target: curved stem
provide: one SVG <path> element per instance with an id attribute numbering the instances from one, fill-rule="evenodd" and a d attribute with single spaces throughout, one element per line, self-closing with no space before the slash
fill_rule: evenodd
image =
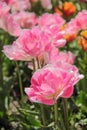
<path id="1" fill-rule="evenodd" d="M 22 81 L 20 73 L 19 66 L 17 62 L 16 63 L 17 69 L 19 81 L 20 91 L 21 97 L 21 101 L 23 101 L 24 93 L 23 95 L 23 90 Z"/>

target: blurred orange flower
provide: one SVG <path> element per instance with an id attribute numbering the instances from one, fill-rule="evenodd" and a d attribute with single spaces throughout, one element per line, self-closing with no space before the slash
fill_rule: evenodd
<path id="1" fill-rule="evenodd" d="M 63 2 L 65 3 L 61 4 L 58 6 L 54 8 L 54 11 L 62 16 L 69 16 L 73 15 L 76 11 L 76 9 L 75 5 L 71 2 Z"/>
<path id="2" fill-rule="evenodd" d="M 71 41 L 75 40 L 77 35 L 75 34 L 67 34 L 63 37 L 65 38 L 67 42 L 71 42 Z"/>
<path id="3" fill-rule="evenodd" d="M 85 31 L 82 31 L 80 35 L 81 35 L 78 39 L 78 43 L 83 49 L 83 50 L 87 51 L 87 30 L 83 30 Z"/>
<path id="4" fill-rule="evenodd" d="M 55 7 L 54 10 L 54 12 L 58 13 L 61 17 L 63 14 L 61 10 L 57 7 Z"/>
<path id="5" fill-rule="evenodd" d="M 71 2 L 64 2 L 63 6 L 64 14 L 68 16 L 69 16 L 73 15 L 76 11 L 76 9 L 75 5 Z"/>
<path id="6" fill-rule="evenodd" d="M 85 37 L 86 39 L 87 37 L 87 30 L 85 30 L 81 32 L 81 36 Z"/>
<path id="7" fill-rule="evenodd" d="M 64 35 L 64 39 L 68 42 L 70 42 L 76 39 L 77 34 L 73 33 L 71 34 L 66 34 Z M 61 28 L 61 30 L 66 30 L 64 29 L 68 28 L 68 23 L 64 24 Z"/>
<path id="8" fill-rule="evenodd" d="M 68 23 L 65 23 L 62 27 L 61 25 L 61 30 L 63 30 L 67 28 L 68 27 Z"/>

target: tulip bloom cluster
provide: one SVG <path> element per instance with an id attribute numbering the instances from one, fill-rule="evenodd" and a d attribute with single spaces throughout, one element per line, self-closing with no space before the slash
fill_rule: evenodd
<path id="1" fill-rule="evenodd" d="M 74 34 L 76 35 L 79 31 L 83 29 L 87 29 L 87 11 L 85 10 L 81 12 L 74 18 L 69 22 L 67 27 L 66 28 L 62 30 L 61 28 L 63 27 L 66 22 L 58 13 L 51 14 L 47 13 L 45 13 L 38 17 L 34 12 L 32 13 L 26 10 L 31 8 L 31 3 L 27 0 L 24 1 L 20 0 L 17 3 L 17 0 L 9 0 L 6 5 L 6 2 L 1 2 L 0 5 L 0 28 L 1 28 L 6 31 L 11 35 L 17 37 L 15 41 L 14 41 L 12 45 L 6 45 L 3 47 L 3 51 L 7 57 L 11 60 L 15 60 L 16 61 L 18 60 L 30 62 L 30 61 L 34 60 L 36 65 L 36 69 L 31 79 L 31 83 L 30 87 L 26 88 L 25 89 L 26 94 L 28 95 L 31 102 L 37 102 L 42 103 L 48 105 L 54 105 L 59 97 L 68 98 L 73 94 L 74 86 L 78 81 L 84 77 L 84 76 L 79 73 L 77 67 L 73 65 L 75 60 L 75 56 L 70 51 L 66 52 L 64 52 L 60 51 L 60 48 L 66 46 L 66 39 L 65 37 L 69 34 Z M 47 3 L 42 0 L 41 3 L 42 1 L 43 8 L 51 9 L 52 7 L 51 0 L 47 1 Z M 75 7 L 73 7 L 74 9 L 74 13 L 75 11 Z M 67 8 L 65 8 L 66 10 L 66 14 L 67 12 Z M 83 18 L 79 20 L 79 17 Z M 13 2 L 14 4 L 16 6 L 13 6 Z M 72 5 L 71 2 L 70 5 Z M 73 13 L 72 10 L 71 13 Z"/>

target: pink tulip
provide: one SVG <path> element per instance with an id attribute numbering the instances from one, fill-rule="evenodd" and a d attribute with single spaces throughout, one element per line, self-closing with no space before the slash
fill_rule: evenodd
<path id="1" fill-rule="evenodd" d="M 59 55 L 58 59 L 59 57 L 59 60 L 61 60 L 68 63 L 73 64 L 74 64 L 75 59 L 75 55 L 69 51 L 65 53 L 64 52 L 60 52 Z"/>
<path id="2" fill-rule="evenodd" d="M 48 9 L 52 9 L 52 5 L 51 0 L 41 0 L 41 4 L 43 8 Z"/>
<path id="3" fill-rule="evenodd" d="M 61 26 L 65 23 L 65 21 L 60 15 L 55 13 L 56 14 L 50 14 L 47 13 L 43 14 L 43 15 L 39 17 L 37 21 L 38 21 L 38 27 L 39 25 L 41 29 L 45 32 L 49 39 L 49 40 L 53 45 L 54 46 L 59 47 L 63 47 L 66 43 L 66 39 L 65 41 L 64 36 L 65 32 L 60 30 Z"/>
<path id="4" fill-rule="evenodd" d="M 52 26 L 57 25 L 57 27 L 61 27 L 65 22 L 65 21 L 59 14 L 55 13 L 54 14 L 44 13 L 43 15 L 38 18 L 38 22 L 39 26 L 44 28 L 44 27 L 48 26 Z"/>
<path id="5" fill-rule="evenodd" d="M 24 32 L 18 39 L 18 43 L 20 43 L 22 45 L 25 52 L 32 56 L 36 56 L 35 57 L 40 55 L 44 53 L 45 52 L 49 52 L 51 48 L 51 43 L 49 41 L 47 36 L 46 35 L 40 28 L 36 27 L 34 28 L 31 29 L 33 30 L 28 30 L 24 31 Z"/>
<path id="6" fill-rule="evenodd" d="M 9 13 L 10 7 L 4 2 L 0 2 L 0 17 L 3 16 L 3 17 L 7 14 Z"/>
<path id="7" fill-rule="evenodd" d="M 7 57 L 11 60 L 17 60 L 30 61 L 31 60 L 31 56 L 26 53 L 20 46 L 19 47 L 15 41 L 12 45 L 6 45 L 3 47 L 3 51 Z"/>
<path id="8" fill-rule="evenodd" d="M 84 77 L 84 76 L 79 74 L 78 69 L 74 66 L 67 63 L 61 62 L 59 62 L 55 65 L 50 64 L 41 69 L 36 71 L 33 76 L 31 80 L 31 86 L 29 88 L 25 88 L 25 91 L 27 95 L 28 95 L 31 102 L 37 102 L 42 103 L 47 105 L 51 105 L 55 104 L 55 103 L 59 97 L 67 98 L 71 97 L 72 93 L 73 95 L 74 86 L 78 81 Z"/>
<path id="9" fill-rule="evenodd" d="M 8 4 L 10 7 L 12 11 L 12 12 L 17 11 L 21 11 L 26 10 L 31 8 L 31 5 L 30 0 L 9 0 Z"/>
<path id="10" fill-rule="evenodd" d="M 19 36 L 22 30 L 17 22 L 16 22 L 11 14 L 5 14 L 7 15 L 2 16 L 4 15 L 1 16 L 0 23 L 0 28 L 3 29 L 11 35 L 15 36 Z"/>
<path id="11" fill-rule="evenodd" d="M 17 22 L 18 23 L 19 23 L 21 27 L 26 28 L 32 28 L 34 25 L 35 27 L 35 25 L 37 22 L 37 18 L 35 13 L 31 13 L 26 11 L 22 11 L 18 13 L 15 13 L 13 14 L 14 18 Z"/>
<path id="12" fill-rule="evenodd" d="M 44 34 L 45 33 L 41 31 L 40 28 L 34 28 L 31 30 L 24 30 L 16 41 L 10 46 L 4 46 L 4 50 L 3 51 L 8 58 L 10 59 L 21 60 L 25 60 L 25 61 L 29 59 L 29 57 L 37 57 L 41 55 L 44 55 L 45 53 L 49 53 L 49 52 L 52 48 L 51 49 L 51 44 L 48 39 L 48 37 Z M 18 54 L 20 56 L 16 58 L 15 58 Z M 13 55 L 10 54 L 12 50 L 13 54 L 12 52 Z M 23 56 L 23 58 L 20 57 Z"/>
<path id="13" fill-rule="evenodd" d="M 52 49 L 49 53 L 45 53 L 45 54 L 39 57 L 38 58 L 40 63 L 42 63 L 44 59 L 44 64 L 47 65 L 45 64 L 50 64 L 57 63 L 59 61 L 65 62 L 70 64 L 74 64 L 75 60 L 75 55 L 71 52 L 70 51 L 66 52 L 59 51 L 58 48 L 54 48 L 56 47 L 52 48 Z M 33 70 L 33 66 L 32 62 L 29 62 L 28 67 L 29 68 Z M 35 67 L 38 68 L 38 66 Z M 36 63 L 36 65 L 37 65 L 37 64 Z"/>
<path id="14" fill-rule="evenodd" d="M 59 51 L 57 48 L 53 48 L 55 49 L 52 49 L 51 54 L 50 52 L 48 58 L 46 62 L 49 63 L 55 63 L 59 61 L 61 61 L 66 62 L 70 64 L 74 64 L 75 58 L 74 54 L 71 52 L 70 51 L 66 52 Z"/>
<path id="15" fill-rule="evenodd" d="M 61 29 L 56 26 L 58 25 L 54 25 L 52 26 L 47 26 L 43 28 L 45 29 L 42 29 L 46 34 L 48 36 L 49 40 L 52 44 L 54 46 L 59 48 L 64 46 L 66 43 L 66 39 L 65 41 L 64 36 L 65 32 L 60 30 Z"/>
<path id="16" fill-rule="evenodd" d="M 8 4 L 10 0 L 0 0 L 2 2 L 4 2 Z"/>
<path id="17" fill-rule="evenodd" d="M 67 28 L 66 29 L 66 33 L 79 33 L 77 32 L 83 29 L 87 29 L 87 21 L 86 23 L 87 19 L 87 10 L 83 10 L 83 11 L 78 13 L 76 17 L 72 19 L 71 20 L 69 23 Z"/>
<path id="18" fill-rule="evenodd" d="M 2 0 L 2 2 L 6 2 L 8 5 L 9 0 Z"/>
<path id="19" fill-rule="evenodd" d="M 5 2 L 0 2 L 0 28 L 4 30 L 10 34 L 11 35 L 15 36 L 19 36 L 21 32 L 21 29 L 18 23 L 14 20 L 13 15 L 9 13 L 10 8 L 9 8 Z"/>

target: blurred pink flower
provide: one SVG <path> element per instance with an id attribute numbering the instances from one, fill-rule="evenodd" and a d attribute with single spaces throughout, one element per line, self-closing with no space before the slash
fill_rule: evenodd
<path id="1" fill-rule="evenodd" d="M 70 64 L 74 64 L 75 58 L 74 54 L 71 52 L 70 51 L 66 52 L 59 51 L 57 48 L 56 48 L 52 49 L 52 50 L 49 54 L 48 58 L 46 62 L 49 63 L 55 63 L 59 61 L 62 61 Z"/>
<path id="2" fill-rule="evenodd" d="M 38 22 L 39 26 L 43 28 L 47 26 L 53 26 L 57 25 L 58 28 L 62 28 L 61 27 L 65 22 L 65 21 L 59 14 L 55 13 L 54 14 L 44 13 L 43 15 L 38 18 Z"/>
<path id="3" fill-rule="evenodd" d="M 0 0 L 2 2 L 4 2 L 8 4 L 10 0 Z"/>
<path id="4" fill-rule="evenodd" d="M 40 55 L 44 53 L 45 52 L 49 52 L 51 49 L 51 44 L 48 39 L 48 38 L 44 32 L 38 27 L 34 27 L 36 28 L 33 28 L 30 30 L 23 31 L 25 32 L 19 37 L 17 41 L 23 46 L 24 51 L 32 56 L 36 56 L 35 57 Z"/>
<path id="5" fill-rule="evenodd" d="M 65 22 L 65 21 L 59 14 L 55 13 L 56 14 L 50 14 L 47 13 L 43 14 L 43 15 L 39 17 L 37 21 L 38 21 L 38 27 L 39 25 L 41 29 L 45 32 L 49 39 L 49 40 L 53 45 L 54 46 L 59 47 L 63 47 L 66 43 L 66 39 L 65 41 L 64 36 L 65 32 L 63 31 L 61 31 L 61 27 Z"/>
<path id="6" fill-rule="evenodd" d="M 42 29 L 46 34 L 48 36 L 49 40 L 52 44 L 54 46 L 59 48 L 64 46 L 66 44 L 66 40 L 64 39 L 65 31 L 61 31 L 60 28 L 56 27 L 58 26 L 56 25 L 52 26 L 47 26 L 43 28 L 45 29 Z"/>
<path id="7" fill-rule="evenodd" d="M 9 14 L 10 7 L 4 2 L 0 2 L 0 17 L 3 16 L 4 18 L 4 14 L 5 16 L 8 12 Z"/>
<path id="8" fill-rule="evenodd" d="M 17 22 L 16 22 L 11 14 L 5 14 L 7 15 L 2 15 L 0 18 L 0 28 L 4 30 L 10 34 L 11 35 L 15 36 L 19 36 L 22 30 Z"/>
<path id="9" fill-rule="evenodd" d="M 15 42 L 15 46 L 14 43 L 10 46 L 4 46 L 4 50 L 3 51 L 8 58 L 11 59 L 24 60 L 26 61 L 30 56 L 32 57 L 36 57 L 42 55 L 46 54 L 44 53 L 49 53 L 49 52 L 52 48 L 51 49 L 51 44 L 48 39 L 48 37 L 43 33 L 45 32 L 43 32 L 38 28 L 34 28 L 31 30 L 24 30 L 19 37 Z M 9 54 L 10 52 L 11 54 L 11 49 L 13 53 L 12 54 L 14 55 Z M 13 57 L 17 57 L 15 56 L 19 55 L 19 57 L 15 58 Z M 20 55 L 23 55 L 23 58 L 20 57 Z M 24 58 L 25 56 L 25 60 Z M 17 54 L 18 53 L 20 54 Z"/>
<path id="10" fill-rule="evenodd" d="M 8 4 L 10 7 L 12 11 L 12 12 L 17 11 L 21 11 L 26 10 L 31 8 L 31 5 L 30 0 L 9 0 L 8 3 Z"/>
<path id="11" fill-rule="evenodd" d="M 10 8 L 9 7 L 5 2 L 0 2 L 0 28 L 6 31 L 7 32 L 11 35 L 15 36 L 19 36 L 21 32 L 21 29 L 18 23 L 14 20 L 13 15 L 9 13 Z"/>
<path id="12" fill-rule="evenodd" d="M 48 9 L 52 9 L 52 5 L 51 0 L 41 0 L 41 4 L 43 8 Z"/>
<path id="13" fill-rule="evenodd" d="M 22 12 L 18 12 L 13 14 L 14 18 L 17 22 L 18 23 L 19 23 L 21 27 L 26 28 L 31 28 L 36 25 L 37 21 L 37 19 L 36 14 L 32 12 L 33 13 L 25 11 L 20 11 Z"/>
<path id="14" fill-rule="evenodd" d="M 31 60 L 31 56 L 26 53 L 22 48 L 21 46 L 20 46 L 15 42 L 14 41 L 12 45 L 6 45 L 3 47 L 3 51 L 7 57 L 11 60 L 17 60 L 30 61 Z"/>
<path id="15" fill-rule="evenodd" d="M 47 105 L 51 105 L 55 104 L 55 103 L 59 97 L 67 98 L 71 97 L 72 93 L 73 95 L 74 86 L 78 81 L 84 77 L 84 76 L 79 74 L 78 69 L 73 65 L 67 64 L 69 63 L 62 62 L 58 62 L 57 65 L 51 65 L 53 64 L 48 65 L 41 69 L 36 71 L 33 76 L 31 80 L 31 86 L 29 88 L 25 88 L 25 91 L 27 95 L 28 95 L 31 102 L 37 102 L 42 103 Z"/>
<path id="16" fill-rule="evenodd" d="M 66 33 L 79 33 L 77 32 L 83 29 L 87 29 L 87 21 L 86 23 L 87 19 L 87 10 L 82 10 L 82 11 L 78 13 L 76 17 L 72 19 L 71 20 L 68 24 L 68 27 L 66 29 Z"/>

